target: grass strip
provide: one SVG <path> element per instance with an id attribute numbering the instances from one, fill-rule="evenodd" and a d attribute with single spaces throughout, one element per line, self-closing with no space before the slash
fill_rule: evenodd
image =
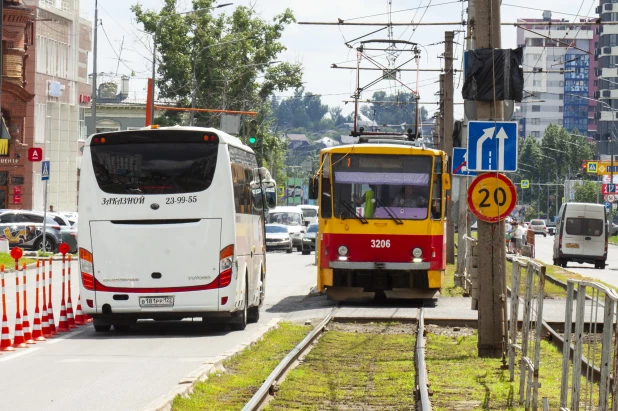
<path id="1" fill-rule="evenodd" d="M 0 253 L 0 264 L 4 265 L 4 266 L 6 270 L 13 269 L 15 266 L 15 261 L 11 256 L 9 253 Z M 24 263 L 26 264 L 30 264 L 36 262 L 36 260 L 31 258 L 21 258 L 19 261 L 20 268 Z"/>
<path id="2" fill-rule="evenodd" d="M 206 381 L 197 383 L 192 394 L 187 398 L 175 397 L 172 410 L 217 410 L 240 410 L 259 388 L 263 382 L 279 363 L 310 331 L 311 327 L 282 322 L 279 327 L 266 333 L 263 339 L 224 362 L 225 372 L 210 375 Z"/>
<path id="3" fill-rule="evenodd" d="M 274 399 L 267 407 L 267 411 L 284 410 L 406 410 L 414 409 L 414 390 L 415 372 L 413 363 L 415 334 L 410 325 L 406 327 L 401 325 L 358 324 L 356 330 L 342 331 L 338 328 L 327 332 L 299 366 L 290 372 Z M 399 328 L 402 332 L 398 333 L 388 332 L 391 327 Z"/>
<path id="4" fill-rule="evenodd" d="M 501 369 L 501 360 L 496 359 L 480 358 L 476 355 L 478 339 L 476 331 L 474 335 L 456 336 L 428 334 L 427 339 L 426 357 L 430 384 L 434 394 L 431 399 L 433 411 L 448 410 L 524 410 L 524 406 L 518 405 L 519 393 L 519 368 L 516 369 L 514 382 L 510 382 L 508 369 Z M 539 390 L 539 407 L 542 397 L 548 397 L 550 409 L 559 409 L 562 354 L 552 344 L 541 340 L 539 375 L 541 386 Z M 585 384 L 585 380 L 582 376 L 582 388 Z M 598 385 L 594 387 L 598 394 Z M 519 365 L 519 357 L 515 362 Z"/>
<path id="5" fill-rule="evenodd" d="M 443 286 L 440 292 L 440 297 L 462 297 L 464 294 L 464 289 L 460 287 L 456 287 L 454 281 L 454 277 L 456 268 L 456 264 L 447 264 L 445 275 L 445 281 Z"/>

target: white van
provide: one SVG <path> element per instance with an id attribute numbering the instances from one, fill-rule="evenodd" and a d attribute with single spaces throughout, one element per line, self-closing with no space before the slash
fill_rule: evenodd
<path id="1" fill-rule="evenodd" d="M 280 224 L 288 226 L 288 228 L 292 238 L 292 244 L 298 251 L 302 251 L 302 237 L 306 230 L 304 223 L 303 210 L 297 206 L 278 206 L 275 208 L 269 210 L 268 219 L 267 224 Z"/>
<path id="2" fill-rule="evenodd" d="M 594 264 L 596 269 L 604 269 L 606 265 L 608 245 L 608 222 L 605 208 L 602 204 L 582 203 L 564 203 L 560 209 L 556 226 L 556 235 L 554 236 L 553 261 L 555 265 L 566 267 L 569 261 Z"/>
<path id="3" fill-rule="evenodd" d="M 314 205 L 311 205 L 305 204 L 303 205 L 299 205 L 298 207 L 302 209 L 304 218 L 309 223 L 305 225 L 313 224 L 317 224 L 318 222 L 318 213 L 319 207 Z"/>

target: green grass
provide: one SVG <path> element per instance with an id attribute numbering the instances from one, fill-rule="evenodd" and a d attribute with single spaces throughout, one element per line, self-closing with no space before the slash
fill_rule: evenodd
<path id="1" fill-rule="evenodd" d="M 189 398 L 175 397 L 172 410 L 239 410 L 256 392 L 267 377 L 277 365 L 306 335 L 312 327 L 282 323 L 279 327 L 265 334 L 263 339 L 224 362 L 224 366 L 227 372 L 210 375 L 207 380 L 196 384 L 194 392 Z"/>
<path id="2" fill-rule="evenodd" d="M 413 362 L 415 337 L 412 333 L 398 334 L 328 331 L 319 341 L 316 347 L 311 351 L 300 365 L 289 373 L 273 401 L 265 409 L 270 411 L 281 410 L 405 410 L 414 409 L 414 366 Z"/>
<path id="3" fill-rule="evenodd" d="M 10 254 L 6 253 L 0 253 L 0 264 L 4 266 L 6 270 L 11 269 L 15 267 L 15 261 L 11 256 Z M 37 260 L 30 258 L 21 258 L 19 261 L 20 266 L 24 264 L 30 264 L 35 262 Z"/>
<path id="4" fill-rule="evenodd" d="M 427 339 L 426 356 L 429 380 L 434 393 L 431 399 L 433 410 L 524 410 L 524 406 L 518 405 L 519 393 L 519 375 L 517 366 L 514 381 L 510 383 L 508 369 L 501 369 L 501 360 L 477 357 L 477 335 L 467 336 L 447 336 L 428 334 Z M 542 385 L 539 389 L 539 409 L 541 409 L 541 397 L 548 397 L 551 410 L 559 409 L 562 353 L 547 341 L 541 341 L 539 373 L 539 381 Z M 582 388 L 585 381 L 582 376 Z M 516 365 L 520 361 L 516 357 Z"/>
<path id="5" fill-rule="evenodd" d="M 618 236 L 610 236 L 608 240 L 609 242 L 618 243 Z"/>
<path id="6" fill-rule="evenodd" d="M 464 293 L 464 289 L 460 287 L 456 287 L 454 281 L 454 277 L 456 266 L 455 264 L 447 264 L 445 276 L 445 281 L 443 286 L 440 292 L 440 297 L 462 297 Z"/>

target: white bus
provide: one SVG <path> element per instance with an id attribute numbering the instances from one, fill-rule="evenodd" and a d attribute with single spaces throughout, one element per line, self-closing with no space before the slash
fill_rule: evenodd
<path id="1" fill-rule="evenodd" d="M 93 317 L 96 331 L 126 330 L 139 319 L 165 320 L 202 317 L 203 321 L 228 323 L 233 330 L 243 330 L 248 322 L 257 322 L 264 298 L 266 279 L 264 207 L 275 202 L 275 184 L 267 170 L 258 167 L 254 152 L 237 138 L 212 128 L 182 127 L 155 128 L 95 134 L 86 140 L 81 165 L 79 193 L 80 230 L 79 242 L 80 282 L 83 311 Z"/>

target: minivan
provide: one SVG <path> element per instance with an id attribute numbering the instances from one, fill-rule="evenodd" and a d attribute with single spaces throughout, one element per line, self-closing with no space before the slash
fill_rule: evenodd
<path id="1" fill-rule="evenodd" d="M 554 237 L 553 258 L 554 265 L 565 267 L 569 261 L 594 264 L 596 269 L 604 269 L 606 265 L 608 245 L 608 221 L 605 207 L 601 204 L 583 203 L 564 203 L 560 209 L 556 226 L 556 233 Z"/>
<path id="2" fill-rule="evenodd" d="M 319 207 L 317 206 L 305 204 L 303 205 L 299 205 L 303 212 L 303 216 L 306 222 L 310 224 L 314 224 L 318 223 L 318 213 Z"/>
<path id="3" fill-rule="evenodd" d="M 302 251 L 302 237 L 306 230 L 304 223 L 303 210 L 297 206 L 280 206 L 269 210 L 267 224 L 281 224 L 287 226 L 291 234 L 293 246 L 299 251 Z"/>

